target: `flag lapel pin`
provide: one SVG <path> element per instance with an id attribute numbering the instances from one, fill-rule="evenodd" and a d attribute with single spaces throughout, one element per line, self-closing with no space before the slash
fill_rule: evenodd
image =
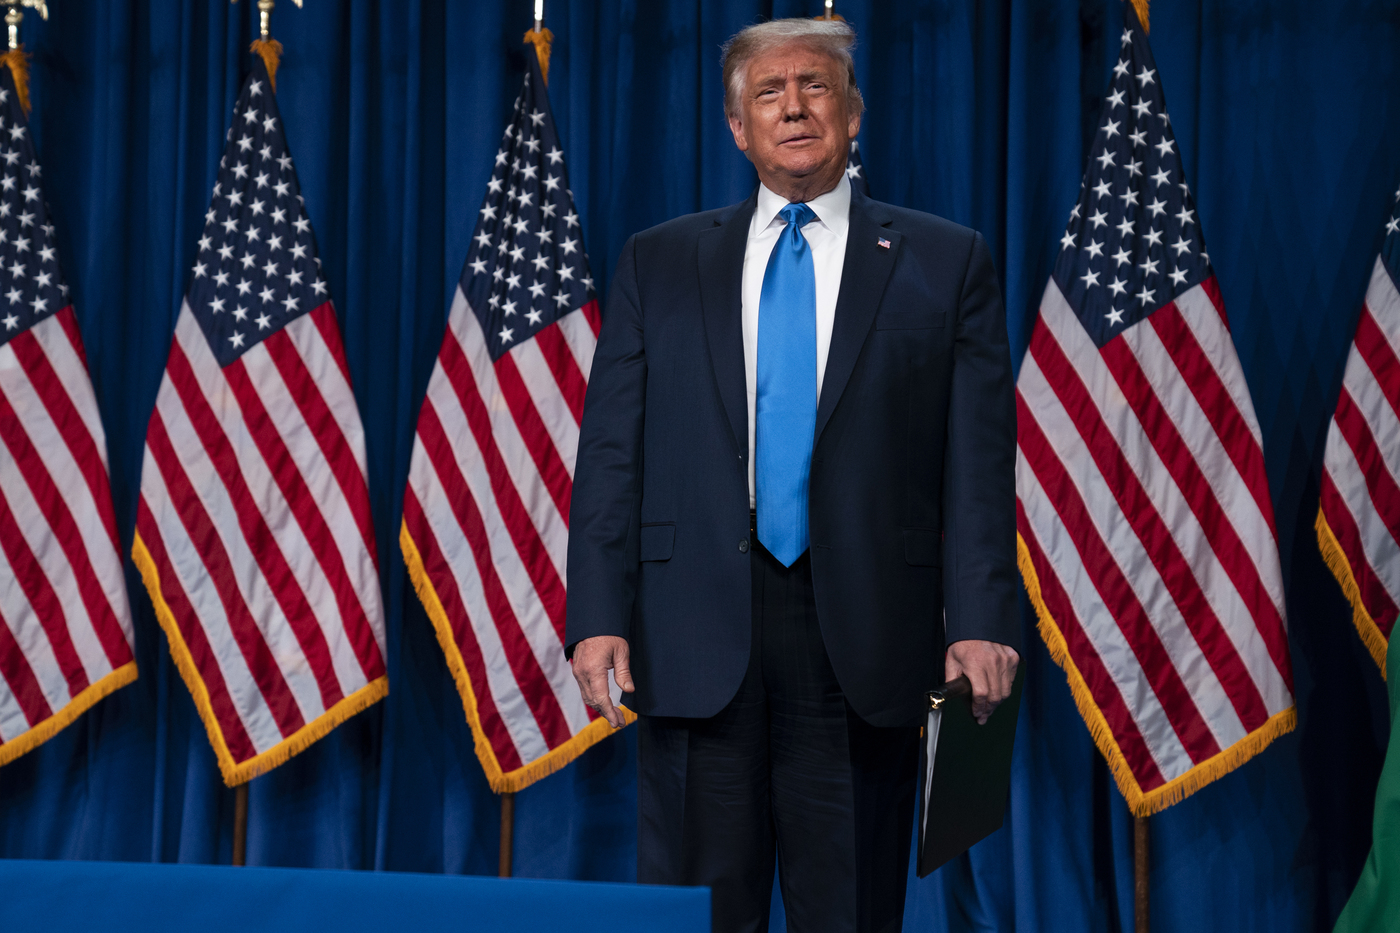
<path id="1" fill-rule="evenodd" d="M 877 244 L 880 248 L 889 249 L 891 245 L 891 241 L 887 239 L 882 237 L 877 239 Z"/>

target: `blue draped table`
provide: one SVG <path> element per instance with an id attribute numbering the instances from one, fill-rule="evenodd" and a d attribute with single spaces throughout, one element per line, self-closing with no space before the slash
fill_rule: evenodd
<path id="1" fill-rule="evenodd" d="M 708 933 L 710 925 L 709 889 L 400 873 L 81 861 L 0 860 L 0 930 L 54 933 L 131 930 L 146 933 L 194 929 L 204 933 L 232 933 L 324 930 L 336 933 L 375 933 L 410 928 L 423 933 L 569 931 L 573 933 L 641 933 L 645 931 Z"/>

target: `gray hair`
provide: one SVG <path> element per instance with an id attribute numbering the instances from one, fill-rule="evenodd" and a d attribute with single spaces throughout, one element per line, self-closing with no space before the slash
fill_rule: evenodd
<path id="1" fill-rule="evenodd" d="M 836 60 L 844 79 L 848 110 L 853 115 L 860 115 L 864 109 L 863 98 L 856 84 L 854 64 L 851 51 L 855 44 L 855 31 L 843 21 L 790 18 L 771 21 L 750 26 L 731 37 L 722 47 L 722 71 L 725 88 L 725 111 L 730 115 L 737 113 L 745 82 L 748 65 L 756 57 L 788 43 L 801 43 Z"/>

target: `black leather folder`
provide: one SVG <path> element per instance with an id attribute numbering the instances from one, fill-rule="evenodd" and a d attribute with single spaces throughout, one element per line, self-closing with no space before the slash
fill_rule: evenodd
<path id="1" fill-rule="evenodd" d="M 1017 670 L 1011 695 L 998 706 L 986 723 L 980 726 L 971 715 L 971 687 L 964 675 L 927 693 L 929 707 L 921 757 L 921 783 L 917 875 L 924 877 L 1001 827 L 1008 801 L 1012 755 L 1025 664 Z"/>

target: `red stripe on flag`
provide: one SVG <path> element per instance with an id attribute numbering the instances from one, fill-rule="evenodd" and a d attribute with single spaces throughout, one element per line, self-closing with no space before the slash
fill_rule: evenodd
<path id="1" fill-rule="evenodd" d="M 1392 543 L 1400 547 L 1397 535 L 1400 531 L 1400 489 L 1385 462 L 1369 425 L 1344 385 L 1340 393 L 1334 420 L 1357 460 L 1369 494 L 1371 505 L 1391 534 Z"/>
<path id="2" fill-rule="evenodd" d="M 72 305 L 68 305 L 57 313 L 54 317 L 58 320 L 78 358 L 86 371 L 88 365 L 85 350 Z"/>
<path id="3" fill-rule="evenodd" d="M 208 578 L 224 607 L 231 633 L 282 735 L 291 735 L 305 724 L 297 703 L 239 589 L 235 571 L 217 531 L 198 497 L 170 440 L 157 407 L 148 426 L 147 443 L 153 461 L 161 473 L 171 501 L 197 554 L 208 573 Z M 212 664 L 217 668 L 217 663 L 207 651 L 208 664 L 197 664 L 202 678 L 209 678 Z M 191 624 L 181 626 L 183 632 L 198 627 L 199 621 L 190 614 Z M 181 347 L 176 340 L 172 345 L 172 360 Z M 171 578 L 176 587 L 179 581 Z"/>
<path id="4" fill-rule="evenodd" d="M 522 761 L 491 694 L 480 646 L 472 630 L 453 575 L 415 493 L 410 488 L 405 493 L 403 513 L 410 535 L 417 544 L 427 574 L 440 601 L 471 683 L 476 704 L 479 723 L 503 773 L 523 767 Z"/>
<path id="5" fill-rule="evenodd" d="M 69 690 L 70 697 L 75 696 L 89 685 L 89 680 L 76 651 L 62 606 L 42 568 L 19 528 L 5 496 L 0 490 L 0 547 L 4 552 L 12 571 L 45 635 Z"/>
<path id="6" fill-rule="evenodd" d="M 10 343 L 31 384 L 40 398 L 83 475 L 104 526 L 115 550 L 120 554 L 120 546 L 106 472 L 101 453 L 48 358 L 31 329 L 15 337 Z"/>
<path id="7" fill-rule="evenodd" d="M 114 669 L 132 660 L 132 655 L 117 617 L 93 566 L 80 530 L 41 456 L 22 426 L 7 397 L 0 393 L 0 436 L 11 455 L 73 573 L 79 596 L 87 612 L 91 629 L 96 636 L 110 664 Z M 65 622 L 62 628 L 72 641 Z M 27 331 L 21 336 L 30 338 L 31 332 Z M 50 582 L 40 568 L 46 584 Z"/>
<path id="8" fill-rule="evenodd" d="M 31 728 L 51 716 L 53 711 L 43 694 L 42 689 L 19 644 L 12 633 L 9 621 L 0 615 L 0 676 L 16 701 L 28 724 Z"/>
<path id="9" fill-rule="evenodd" d="M 1230 519 L 1225 513 L 1202 469 L 1162 405 L 1136 358 L 1120 339 L 1101 347 L 1101 355 L 1160 458 L 1203 529 L 1207 540 L 1245 604 L 1249 607 L 1272 661 L 1291 691 L 1292 678 L 1286 631 L 1280 614 L 1265 586 L 1259 569 Z"/>
<path id="10" fill-rule="evenodd" d="M 595 339 L 599 336 L 601 329 L 601 316 L 598 303 L 595 299 L 589 301 L 583 305 L 581 309 L 593 332 Z"/>
<path id="11" fill-rule="evenodd" d="M 455 338 L 450 337 L 443 342 L 439 359 L 444 371 L 454 388 L 487 469 L 497 508 L 512 538 L 516 550 L 530 577 L 533 586 L 562 644 L 564 636 L 565 589 L 497 447 L 489 415 L 479 394 L 467 359 L 461 346 Z"/>
<path id="12" fill-rule="evenodd" d="M 586 381 L 576 359 L 555 322 L 537 333 L 534 339 L 576 421 L 581 424 L 582 413 L 587 385 Z"/>
<path id="13" fill-rule="evenodd" d="M 137 530 L 159 576 L 161 596 L 171 614 L 208 695 L 212 711 L 231 755 L 238 762 L 246 761 L 258 754 L 242 722 L 205 633 L 170 562 L 159 527 L 149 509 L 143 495 L 138 500 Z"/>
<path id="14" fill-rule="evenodd" d="M 1251 675 L 1202 590 L 1193 571 L 1107 425 L 1097 405 L 1056 340 L 1043 325 L 1035 328 L 1030 344 L 1031 353 L 1083 439 L 1097 467 L 1152 562 L 1185 623 L 1233 705 L 1246 731 L 1253 731 L 1269 719 L 1267 708 Z"/>
<path id="15" fill-rule="evenodd" d="M 1112 617 L 1122 631 L 1147 680 L 1187 753 L 1196 764 L 1217 754 L 1220 749 L 1142 607 L 1092 521 L 1079 492 L 1018 391 L 1018 438 L 1023 454 L 1072 537 L 1081 562 Z"/>
<path id="16" fill-rule="evenodd" d="M 302 589 L 248 486 L 238 459 L 218 418 L 210 406 L 179 342 L 174 341 L 166 368 L 195 430 L 228 494 L 243 537 L 304 655 L 307 667 L 316 679 L 324 709 L 329 709 L 344 697 L 330 656 L 329 647 Z"/>
<path id="17" fill-rule="evenodd" d="M 1037 575 L 1042 600 L 1064 638 L 1069 655 L 1110 729 L 1117 744 L 1140 787 L 1147 791 L 1164 783 L 1164 779 L 1120 691 L 1084 630 L 1071 601 L 1033 532 L 1022 503 L 1017 499 L 1017 524 Z"/>
<path id="18" fill-rule="evenodd" d="M 491 554 L 489 539 L 477 502 L 460 473 L 452 450 L 430 397 L 424 400 L 417 431 L 419 439 L 437 474 L 453 510 L 454 515 L 473 553 L 485 600 L 502 643 L 505 657 L 547 744 L 552 748 L 568 740 L 571 733 L 558 701 L 526 637 L 499 576 Z M 444 344 L 457 344 L 450 336 Z"/>
<path id="19" fill-rule="evenodd" d="M 262 342 L 282 377 L 304 420 L 318 444 L 341 488 L 364 542 L 377 566 L 377 553 L 370 512 L 366 481 L 350 446 L 319 388 L 284 328 Z M 320 329 L 324 318 L 329 317 L 329 322 L 323 326 L 333 328 L 335 315 L 327 303 L 310 314 Z"/>
<path id="20" fill-rule="evenodd" d="M 1358 352 L 1366 363 L 1391 408 L 1400 416 L 1400 362 L 1397 358 L 1395 350 L 1375 320 L 1368 306 L 1364 306 L 1359 320 L 1354 342 Z"/>
<path id="21" fill-rule="evenodd" d="M 1338 491 L 1330 473 L 1324 470 L 1321 478 L 1320 499 L 1327 522 L 1348 560 L 1356 583 L 1367 611 L 1382 633 L 1389 638 L 1400 610 L 1376 574 L 1365 554 L 1360 533 L 1354 517 L 1347 504 Z"/>
<path id="22" fill-rule="evenodd" d="M 1175 303 L 1168 303 L 1148 318 L 1181 373 L 1183 380 L 1206 415 L 1227 453 L 1255 500 L 1276 540 L 1277 536 L 1262 452 L 1244 418 L 1221 381 L 1217 372 Z"/>
<path id="23" fill-rule="evenodd" d="M 244 422 L 315 556 L 318 564 L 332 590 L 343 626 L 366 680 L 373 680 L 384 674 L 384 665 L 370 625 L 339 548 L 315 499 L 249 378 L 245 364 L 240 357 L 223 370 L 242 411 Z"/>
<path id="24" fill-rule="evenodd" d="M 540 479 L 552 498 L 567 528 L 571 495 L 571 479 L 523 381 L 512 355 L 508 353 L 501 356 L 494 365 L 497 381 L 522 437 L 539 473 Z"/>
<path id="25" fill-rule="evenodd" d="M 319 332 L 332 358 L 340 370 L 347 385 L 352 384 L 338 321 L 331 301 L 327 301 L 310 312 L 309 316 Z"/>
<path id="26" fill-rule="evenodd" d="M 1217 279 L 1213 274 L 1201 283 L 1202 291 L 1206 294 L 1219 316 L 1224 327 L 1228 333 L 1230 326 L 1223 299 Z"/>

